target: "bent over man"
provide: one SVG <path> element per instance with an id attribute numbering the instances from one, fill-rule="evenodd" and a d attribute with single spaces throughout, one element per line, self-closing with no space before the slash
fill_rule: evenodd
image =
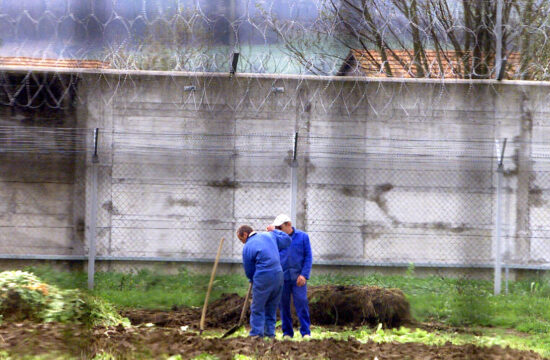
<path id="1" fill-rule="evenodd" d="M 268 226 L 267 230 L 278 229 L 291 236 L 292 240 L 290 247 L 284 249 L 280 252 L 280 256 L 284 272 L 284 282 L 280 308 L 282 323 L 283 336 L 293 337 L 294 333 L 292 323 L 290 301 L 292 295 L 295 308 L 300 324 L 300 332 L 303 337 L 310 337 L 310 319 L 307 295 L 307 281 L 309 278 L 312 265 L 312 254 L 310 242 L 308 234 L 293 227 L 290 219 L 286 214 L 282 214 L 276 217 L 272 225 Z"/>
<path id="2" fill-rule="evenodd" d="M 286 233 L 276 230 L 272 232 L 256 232 L 248 225 L 242 225 L 237 231 L 237 236 L 244 245 L 243 252 L 243 265 L 247 277 L 252 283 L 252 298 L 250 322 L 250 336 L 265 337 L 275 337 L 276 310 L 281 298 L 283 282 L 283 273 L 280 261 L 279 252 L 290 245 L 291 239 Z"/>

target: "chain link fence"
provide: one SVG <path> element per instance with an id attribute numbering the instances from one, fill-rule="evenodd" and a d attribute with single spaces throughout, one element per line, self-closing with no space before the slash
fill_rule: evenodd
<path id="1" fill-rule="evenodd" d="M 100 188 L 105 187 L 106 191 L 100 192 L 99 227 L 104 230 L 98 242 L 98 256 L 102 258 L 122 259 L 191 260 L 212 259 L 221 237 L 227 239 L 223 251 L 225 259 L 239 259 L 241 248 L 234 235 L 238 222 L 251 224 L 259 228 L 264 228 L 275 214 L 286 210 L 290 196 L 289 170 L 282 160 L 285 155 L 286 146 L 291 146 L 290 138 L 279 136 L 260 136 L 247 138 L 236 136 L 214 136 L 195 134 L 173 134 L 169 135 L 116 133 L 114 144 L 115 148 L 122 147 L 121 151 L 116 153 L 112 165 L 102 165 L 100 175 Z M 141 147 L 138 143 L 144 144 L 145 152 Z"/>
<path id="2" fill-rule="evenodd" d="M 550 264 L 550 229 L 547 223 L 550 213 L 550 143 L 527 144 L 509 140 L 502 157 L 503 169 L 498 172 L 503 143 L 488 140 L 466 141 L 372 138 L 355 137 L 345 142 L 343 138 L 309 136 L 298 140 L 294 134 L 227 135 L 112 132 L 98 135 L 98 143 L 109 143 L 110 152 L 98 152 L 98 163 L 93 163 L 94 135 L 93 130 L 49 128 L 2 128 L 0 132 L 0 153 L 2 157 L 2 210 L 0 239 L 3 259 L 56 259 L 106 261 L 159 261 L 194 262 L 213 261 L 221 236 L 226 239 L 222 252 L 222 261 L 240 263 L 242 246 L 234 234 L 240 224 L 249 224 L 262 231 L 277 214 L 294 212 L 296 225 L 310 234 L 315 264 L 396 267 L 467 268 L 548 269 Z M 530 155 L 524 158 L 520 154 L 526 149 Z M 294 165 L 297 176 L 291 176 Z M 292 161 L 295 148 L 297 161 Z"/>
<path id="3" fill-rule="evenodd" d="M 491 154 L 494 144 L 490 142 L 423 141 L 362 138 L 366 152 L 353 159 L 340 154 L 327 158 L 314 158 L 315 170 L 308 175 L 308 212 L 307 227 L 314 238 L 320 239 L 317 259 L 331 262 L 405 266 L 412 263 L 422 266 L 490 266 L 492 255 L 491 246 L 494 227 L 494 210 L 495 192 L 492 158 L 483 158 L 480 154 Z"/>

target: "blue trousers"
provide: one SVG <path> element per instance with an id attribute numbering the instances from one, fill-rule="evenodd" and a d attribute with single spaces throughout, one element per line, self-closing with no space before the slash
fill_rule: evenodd
<path id="1" fill-rule="evenodd" d="M 294 305 L 300 324 L 300 332 L 302 336 L 306 335 L 310 335 L 310 319 L 307 295 L 307 284 L 301 287 L 296 286 L 296 281 L 284 280 L 283 290 L 281 298 L 280 310 L 282 321 L 282 325 L 283 335 L 287 335 L 293 337 L 294 333 L 292 323 L 290 301 L 292 295 Z"/>
<path id="2" fill-rule="evenodd" d="M 265 273 L 258 276 L 254 276 L 252 291 L 252 298 L 250 322 L 251 329 L 249 335 L 262 337 L 266 336 L 271 337 L 275 337 L 276 313 L 277 307 L 280 302 L 282 292 L 282 288 L 284 279 L 282 271 L 274 273 Z"/>

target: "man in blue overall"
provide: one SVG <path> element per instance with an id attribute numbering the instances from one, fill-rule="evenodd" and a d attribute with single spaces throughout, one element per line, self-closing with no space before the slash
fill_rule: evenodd
<path id="1" fill-rule="evenodd" d="M 243 250 L 243 265 L 247 277 L 252 283 L 252 298 L 250 322 L 251 329 L 249 335 L 262 338 L 266 336 L 271 338 L 275 337 L 276 313 L 277 307 L 280 302 L 284 277 L 280 261 L 279 252 L 289 247 L 291 239 L 286 233 L 276 230 L 269 232 L 255 232 L 250 225 L 242 225 L 237 231 L 237 236 L 244 245 Z"/>
<path id="2" fill-rule="evenodd" d="M 276 217 L 272 225 L 268 226 L 267 230 L 278 229 L 291 236 L 292 240 L 290 247 L 281 251 L 280 256 L 282 263 L 284 274 L 284 282 L 280 308 L 282 323 L 283 336 L 293 337 L 294 333 L 291 316 L 290 299 L 292 295 L 295 308 L 300 324 L 300 333 L 304 338 L 310 336 L 310 319 L 307 295 L 307 281 L 309 278 L 312 265 L 312 253 L 308 234 L 292 227 L 291 219 L 286 214 L 282 214 Z"/>

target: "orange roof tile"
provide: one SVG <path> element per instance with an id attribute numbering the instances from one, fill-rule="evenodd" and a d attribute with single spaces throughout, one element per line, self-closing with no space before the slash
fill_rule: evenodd
<path id="1" fill-rule="evenodd" d="M 46 59 L 42 58 L 20 57 L 0 57 L 0 66 L 17 66 L 40 67 L 67 68 L 77 68 L 98 69 L 111 68 L 109 63 L 96 60 L 59 59 Z"/>
<path id="2" fill-rule="evenodd" d="M 438 53 L 434 50 L 425 50 L 425 58 L 428 70 L 424 77 L 455 79 L 464 78 L 464 62 L 467 61 L 471 66 L 472 60 L 471 52 L 466 52 L 461 55 L 455 51 L 443 51 Z M 364 50 L 352 49 L 338 73 L 338 75 L 348 75 L 359 72 L 365 76 L 374 77 L 387 77 L 386 64 L 382 60 L 381 52 L 374 50 Z M 391 70 L 392 77 L 403 78 L 411 78 L 415 77 L 416 71 L 415 63 L 414 54 L 414 50 L 394 50 L 393 52 L 386 50 L 387 63 Z M 511 78 L 519 66 L 520 60 L 520 53 L 510 53 L 507 58 L 507 65 L 506 74 Z M 490 65 L 495 61 L 491 58 L 487 63 Z"/>

